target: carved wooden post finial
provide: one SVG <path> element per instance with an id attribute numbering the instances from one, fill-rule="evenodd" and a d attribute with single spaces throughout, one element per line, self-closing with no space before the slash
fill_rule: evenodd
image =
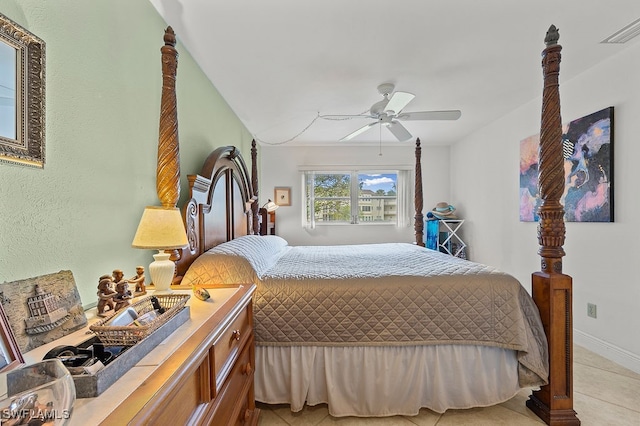
<path id="1" fill-rule="evenodd" d="M 539 186 L 541 202 L 538 213 L 540 218 L 538 229 L 538 240 L 541 247 L 538 252 L 541 257 L 542 271 L 562 273 L 562 258 L 565 254 L 563 246 L 565 239 L 564 206 L 559 202 L 564 191 L 564 162 L 562 152 L 562 126 L 560 110 L 559 85 L 558 79 L 559 73 L 562 47 L 557 44 L 559 37 L 557 28 L 552 25 L 546 35 L 542 63 L 544 79 L 539 156 Z"/>
<path id="2" fill-rule="evenodd" d="M 416 241 L 416 244 L 423 247 L 425 246 L 424 237 L 424 217 L 422 213 L 423 207 L 423 193 L 422 184 L 421 161 L 421 152 L 420 139 L 416 138 L 415 159 L 415 192 L 414 196 L 415 214 L 415 221 L 414 225 Z"/>
<path id="3" fill-rule="evenodd" d="M 169 26 L 165 31 L 164 39 L 165 45 L 161 48 L 163 81 L 162 89 L 159 134 L 156 183 L 157 195 L 163 207 L 175 207 L 178 201 L 180 192 L 180 176 L 178 126 L 177 115 L 176 85 L 177 63 L 178 53 L 175 48 L 176 38 L 173 29 Z"/>
<path id="4" fill-rule="evenodd" d="M 545 36 L 545 40 L 544 40 L 546 45 L 549 46 L 557 44 L 557 43 L 559 39 L 559 33 L 558 28 L 554 26 L 556 25 L 551 25 Z"/>

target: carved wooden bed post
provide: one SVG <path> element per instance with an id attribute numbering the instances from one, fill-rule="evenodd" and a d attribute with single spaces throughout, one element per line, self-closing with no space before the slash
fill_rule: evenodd
<path id="1" fill-rule="evenodd" d="M 562 150 L 562 130 L 558 82 L 561 46 L 557 44 L 559 36 L 557 28 L 552 25 L 546 34 L 542 62 L 544 81 L 539 156 L 539 190 L 542 203 L 538 212 L 540 219 L 538 230 L 538 238 L 540 246 L 538 253 L 541 257 L 541 271 L 532 274 L 532 296 L 540 311 L 542 321 L 548 341 L 549 353 L 549 384 L 532 393 L 526 405 L 549 425 L 579 425 L 580 421 L 573 409 L 573 384 L 572 281 L 571 277 L 562 273 L 562 258 L 565 254 L 563 246 L 565 238 L 564 209 L 560 201 L 564 188 L 564 174 Z"/>
<path id="2" fill-rule="evenodd" d="M 258 198 L 259 193 L 258 186 L 257 157 L 257 153 L 256 142 L 254 138 L 251 145 L 251 163 L 252 167 L 251 174 L 251 180 L 253 192 L 253 198 L 254 200 L 251 205 L 252 217 L 252 226 L 253 234 L 258 235 L 260 234 L 260 225 L 258 219 L 258 209 L 259 211 Z"/>
<path id="3" fill-rule="evenodd" d="M 176 92 L 175 88 L 176 84 L 177 62 L 178 53 L 175 48 L 176 38 L 173 29 L 169 26 L 165 31 L 164 39 L 165 45 L 161 48 L 163 81 L 162 88 L 158 151 L 156 184 L 157 194 L 164 208 L 176 207 L 180 192 L 180 166 L 177 109 Z"/>
<path id="4" fill-rule="evenodd" d="M 414 193 L 415 219 L 414 228 L 415 230 L 416 244 L 423 247 L 425 246 L 423 229 L 424 231 L 424 221 L 422 212 L 423 208 L 423 191 L 422 184 L 421 161 L 421 152 L 420 139 L 416 138 L 415 159 L 415 195 Z"/>
<path id="5" fill-rule="evenodd" d="M 162 72 L 163 76 L 160 113 L 156 181 L 156 191 L 163 208 L 176 208 L 180 193 L 180 165 L 177 110 L 176 80 L 178 61 L 178 53 L 175 47 L 176 39 L 172 26 L 168 26 L 165 31 L 164 38 L 164 45 L 161 49 Z M 175 262 L 181 258 L 181 249 L 164 250 L 171 255 L 170 259 Z"/>

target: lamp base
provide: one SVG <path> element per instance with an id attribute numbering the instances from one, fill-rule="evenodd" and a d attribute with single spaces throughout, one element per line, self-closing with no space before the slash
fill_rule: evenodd
<path id="1" fill-rule="evenodd" d="M 175 263 L 170 260 L 171 253 L 167 253 L 163 250 L 159 250 L 159 253 L 153 255 L 155 260 L 149 266 L 149 271 L 152 282 L 155 288 L 154 294 L 172 293 L 170 286 L 174 277 L 175 267 Z"/>

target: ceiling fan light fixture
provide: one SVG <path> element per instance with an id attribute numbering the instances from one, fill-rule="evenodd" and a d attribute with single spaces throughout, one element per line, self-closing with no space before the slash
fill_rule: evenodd
<path id="1" fill-rule="evenodd" d="M 378 119 L 381 124 L 388 127 L 388 126 L 392 124 L 392 116 L 387 114 L 388 113 L 382 113 Z"/>

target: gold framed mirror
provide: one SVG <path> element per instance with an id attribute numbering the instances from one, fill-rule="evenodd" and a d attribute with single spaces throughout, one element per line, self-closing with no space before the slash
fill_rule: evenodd
<path id="1" fill-rule="evenodd" d="M 41 39 L 0 13 L 0 162 L 15 163 L 42 168 L 45 161 L 45 42 Z"/>

